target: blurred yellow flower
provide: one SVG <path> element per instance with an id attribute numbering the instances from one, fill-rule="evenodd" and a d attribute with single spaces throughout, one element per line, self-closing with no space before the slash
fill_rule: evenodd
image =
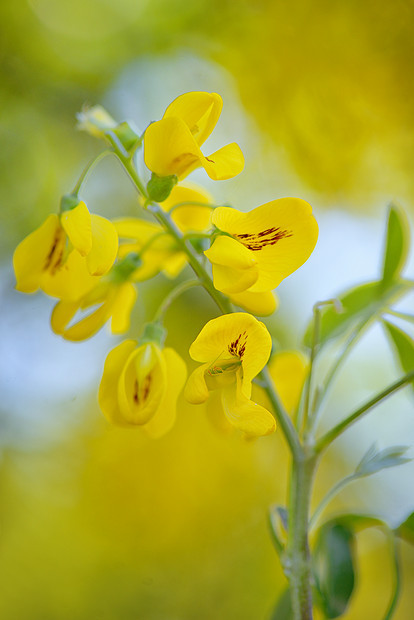
<path id="1" fill-rule="evenodd" d="M 276 429 L 275 420 L 270 412 L 251 400 L 252 380 L 264 367 L 270 355 L 272 343 L 270 335 L 263 323 L 246 313 L 234 313 L 221 316 L 208 322 L 190 347 L 190 354 L 193 359 L 203 363 L 189 377 L 185 390 L 185 397 L 190 403 L 197 404 L 208 401 L 211 391 L 219 390 L 220 396 L 218 401 L 216 393 L 213 397 L 219 403 L 227 420 L 235 427 L 250 436 L 258 436 L 270 434 Z"/>
<path id="2" fill-rule="evenodd" d="M 67 340 L 76 341 L 87 339 L 96 333 L 111 317 L 111 330 L 113 334 L 121 334 L 126 332 L 130 325 L 130 315 L 137 297 L 137 290 L 131 282 L 119 282 L 106 279 L 101 281 L 90 291 L 76 301 L 59 301 L 52 312 L 51 321 L 52 328 L 55 333 L 61 335 Z M 91 310 L 86 316 L 81 316 L 75 323 L 73 320 L 78 311 L 84 311 Z"/>
<path id="3" fill-rule="evenodd" d="M 309 368 L 309 361 L 307 357 L 298 351 L 282 351 L 273 355 L 268 365 L 269 371 L 276 390 L 284 407 L 289 414 L 293 415 L 298 407 L 304 383 L 308 374 Z"/>
<path id="4" fill-rule="evenodd" d="M 279 285 L 281 281 L 297 269 L 308 259 L 314 248 L 318 237 L 318 227 L 309 203 L 297 198 L 285 198 L 275 200 L 258 207 L 247 213 L 243 213 L 228 207 L 219 207 L 214 211 L 212 221 L 217 228 L 226 234 L 217 237 L 210 248 L 205 253 L 213 265 L 213 275 L 215 287 L 226 294 L 233 295 L 247 292 L 255 294 L 269 292 Z"/>
<path id="5" fill-rule="evenodd" d="M 144 135 L 144 157 L 146 165 L 152 172 L 161 177 L 176 175 L 178 179 L 182 179 L 195 169 L 202 166 L 212 180 L 222 180 L 231 178 L 242 172 L 244 165 L 244 160 L 242 152 L 236 143 L 231 143 L 205 158 L 200 148 L 216 126 L 222 107 L 222 99 L 217 93 L 189 92 L 178 97 L 167 108 L 162 119 L 149 125 Z"/>
<path id="6" fill-rule="evenodd" d="M 101 275 L 108 272 L 115 260 L 118 248 L 118 236 L 112 223 L 101 216 L 90 214 L 84 202 L 79 202 L 74 208 L 64 211 L 59 215 L 51 214 L 40 227 L 31 233 L 19 244 L 14 253 L 13 260 L 17 290 L 27 293 L 36 292 L 39 288 L 49 295 L 67 300 L 75 300 L 84 294 L 96 284 L 96 279 L 92 277 Z"/>
<path id="7" fill-rule="evenodd" d="M 206 230 L 211 227 L 211 209 L 206 206 L 201 206 L 200 203 L 208 205 L 212 204 L 213 200 L 210 194 L 203 188 L 195 184 L 186 183 L 174 186 L 168 198 L 161 203 L 162 208 L 168 212 L 175 206 L 184 203 L 171 214 L 171 218 L 177 226 L 182 232 L 195 231 L 201 232 Z"/>
<path id="8" fill-rule="evenodd" d="M 170 430 L 175 421 L 177 399 L 184 385 L 187 374 L 186 365 L 179 355 L 171 348 L 161 349 L 154 341 L 137 346 L 136 340 L 125 340 L 111 351 L 106 359 L 98 397 L 100 407 L 107 419 L 115 425 L 129 427 L 138 426 L 144 428 L 150 436 L 155 438 L 163 435 Z"/>

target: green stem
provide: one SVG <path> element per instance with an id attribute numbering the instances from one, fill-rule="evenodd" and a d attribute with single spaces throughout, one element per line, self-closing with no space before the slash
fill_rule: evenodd
<path id="1" fill-rule="evenodd" d="M 141 195 L 145 198 L 147 198 L 147 194 L 146 190 L 137 173 L 132 161 L 132 156 L 125 150 L 115 134 L 112 132 L 106 132 L 106 137 L 110 143 L 113 147 L 115 153 L 123 165 L 135 187 Z"/>
<path id="2" fill-rule="evenodd" d="M 154 322 L 161 321 L 165 313 L 168 309 L 172 302 L 177 298 L 183 293 L 189 289 L 202 284 L 197 280 L 189 280 L 180 284 L 169 292 L 159 307 L 155 315 L 153 320 Z"/>
<path id="3" fill-rule="evenodd" d="M 207 203 L 192 201 L 184 201 L 174 205 L 169 211 L 170 215 L 173 212 L 177 209 L 184 207 L 190 207 L 194 206 L 206 208 L 213 210 L 221 205 L 215 205 Z"/>
<path id="4" fill-rule="evenodd" d="M 312 620 L 311 561 L 308 537 L 309 512 L 313 480 L 317 458 L 312 450 L 308 454 L 304 453 L 301 459 L 293 459 L 292 464 L 289 510 L 288 539 L 286 550 L 289 571 L 288 576 L 290 587 L 293 616 L 293 620 Z"/>
<path id="5" fill-rule="evenodd" d="M 265 385 L 264 388 L 273 407 L 276 420 L 278 421 L 286 439 L 294 458 L 298 459 L 302 458 L 303 450 L 298 435 L 290 418 L 284 408 L 275 389 L 267 366 L 265 366 L 261 372 L 259 377 L 263 379 Z"/>
<path id="6" fill-rule="evenodd" d="M 77 196 L 79 193 L 89 174 L 96 165 L 100 161 L 109 154 L 115 154 L 112 149 L 106 149 L 100 153 L 95 157 L 91 160 L 89 162 L 85 167 L 80 176 L 76 184 L 71 193 L 72 195 Z"/>
<path id="7" fill-rule="evenodd" d="M 368 402 L 363 405 L 328 432 L 319 439 L 316 445 L 317 452 L 321 452 L 328 446 L 351 425 L 365 414 L 376 405 L 395 392 L 404 387 L 414 380 L 414 370 L 413 370 L 368 401 Z"/>
<path id="8" fill-rule="evenodd" d="M 387 310 L 385 313 L 396 317 L 409 322 L 414 322 L 414 315 L 409 314 L 392 310 Z"/>
<path id="9" fill-rule="evenodd" d="M 394 614 L 399 598 L 401 590 L 401 573 L 399 553 L 398 542 L 397 538 L 393 532 L 389 532 L 389 537 L 393 558 L 394 575 L 393 582 L 393 588 L 392 597 L 385 615 L 383 620 L 391 620 Z"/>
<path id="10" fill-rule="evenodd" d="M 337 482 L 328 492 L 317 507 L 312 516 L 309 523 L 309 528 L 312 529 L 315 524 L 323 511 L 326 507 L 337 494 L 351 482 L 359 478 L 353 474 L 352 474 Z"/>

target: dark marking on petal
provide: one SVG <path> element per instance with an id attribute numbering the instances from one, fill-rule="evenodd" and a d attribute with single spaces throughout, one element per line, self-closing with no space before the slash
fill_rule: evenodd
<path id="1" fill-rule="evenodd" d="M 292 231 L 287 230 L 283 230 L 279 227 L 272 227 L 256 233 L 243 233 L 234 235 L 246 248 L 252 251 L 258 251 L 268 246 L 272 246 L 282 239 L 292 237 L 293 235 Z"/>

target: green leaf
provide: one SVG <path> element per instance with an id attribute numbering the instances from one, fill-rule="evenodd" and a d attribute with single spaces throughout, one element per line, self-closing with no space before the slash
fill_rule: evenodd
<path id="1" fill-rule="evenodd" d="M 395 531 L 396 535 L 404 540 L 409 543 L 414 545 L 414 512 L 409 515 L 405 521 L 401 523 L 399 527 Z"/>
<path id="2" fill-rule="evenodd" d="M 292 611 L 290 591 L 289 589 L 286 589 L 279 598 L 275 607 L 272 615 L 270 620 L 294 620 L 293 611 Z"/>
<path id="3" fill-rule="evenodd" d="M 412 460 L 412 459 L 403 456 L 409 448 L 408 446 L 395 446 L 387 448 L 383 450 L 377 451 L 376 446 L 372 445 L 368 450 L 356 468 L 354 476 L 357 477 L 363 477 L 371 475 L 383 469 L 401 465 Z"/>
<path id="4" fill-rule="evenodd" d="M 314 571 L 319 604 L 327 618 L 337 618 L 344 613 L 349 603 L 355 584 L 354 557 L 354 535 L 351 529 L 338 522 L 332 521 L 323 525 L 319 531 L 313 558 L 314 562 Z"/>
<path id="5" fill-rule="evenodd" d="M 382 519 L 369 515 L 360 514 L 352 513 L 341 515 L 332 520 L 335 523 L 340 524 L 356 533 L 372 527 L 381 527 L 387 529 L 388 525 Z"/>
<path id="6" fill-rule="evenodd" d="M 392 282 L 385 287 L 382 281 L 363 284 L 349 290 L 337 297 L 343 308 L 343 312 L 337 313 L 333 306 L 328 306 L 321 311 L 320 336 L 320 345 L 324 344 L 330 339 L 336 337 L 357 326 L 361 327 L 375 314 L 380 312 L 401 297 L 414 286 L 410 281 L 403 280 L 398 282 Z M 311 347 L 313 323 L 311 320 L 305 333 L 304 342 L 306 346 Z"/>
<path id="7" fill-rule="evenodd" d="M 387 334 L 390 339 L 402 370 L 406 373 L 408 373 L 414 370 L 414 340 L 405 332 L 391 323 L 384 320 L 383 324 Z M 414 388 L 414 380 L 412 384 Z"/>
<path id="8" fill-rule="evenodd" d="M 386 285 L 398 278 L 405 264 L 409 247 L 409 227 L 404 212 L 395 205 L 390 205 L 388 216 L 388 223 L 386 237 L 386 241 L 383 265 L 383 283 Z"/>

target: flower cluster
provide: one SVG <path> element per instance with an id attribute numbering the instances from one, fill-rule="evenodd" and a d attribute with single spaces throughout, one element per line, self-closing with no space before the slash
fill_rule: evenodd
<path id="1" fill-rule="evenodd" d="M 53 331 L 68 340 L 79 341 L 91 337 L 110 320 L 112 334 L 124 334 L 130 329 L 130 316 L 138 296 L 136 284 L 162 274 L 173 280 L 189 265 L 224 313 L 205 325 L 190 347 L 190 357 L 201 364 L 191 373 L 184 390 L 185 399 L 194 404 L 205 403 L 209 414 L 221 427 L 236 428 L 250 438 L 270 434 L 276 427 L 270 404 L 255 386 L 252 397 L 253 382 L 271 358 L 272 340 L 266 326 L 254 317 L 272 314 L 278 304 L 273 290 L 308 259 L 316 244 L 318 228 L 309 203 L 297 198 L 279 198 L 244 213 L 228 206 L 215 205 L 213 197 L 203 188 L 183 181 L 195 168 L 203 168 L 212 180 L 230 179 L 243 171 L 244 159 L 240 147 L 232 143 L 207 156 L 200 150 L 217 123 L 222 109 L 222 98 L 216 93 L 192 92 L 178 97 L 167 108 L 162 119 L 149 125 L 141 137 L 127 122 L 118 123 L 99 106 L 85 110 L 79 116 L 80 128 L 105 141 L 122 162 L 140 192 L 137 217 L 118 217 L 112 221 L 91 213 L 78 195 L 84 179 L 62 200 L 59 214 L 50 214 L 40 227 L 25 238 L 16 249 L 13 260 L 18 291 L 34 294 L 38 289 L 58 300 L 50 318 Z M 107 419 L 115 425 L 141 427 L 153 437 L 159 437 L 169 431 L 175 421 L 177 400 L 187 380 L 186 362 L 170 347 L 164 347 L 163 315 L 173 299 L 192 283 L 181 282 L 170 294 L 152 322 L 147 325 L 141 338 L 124 340 L 107 355 L 99 393 L 99 404 Z M 286 409 L 292 413 L 299 398 L 306 372 L 306 364 L 293 353 L 277 353 L 270 362 L 271 375 Z M 148 174 L 146 185 L 138 176 L 135 159 L 141 147 Z M 233 304 L 245 311 L 233 312 Z"/>

